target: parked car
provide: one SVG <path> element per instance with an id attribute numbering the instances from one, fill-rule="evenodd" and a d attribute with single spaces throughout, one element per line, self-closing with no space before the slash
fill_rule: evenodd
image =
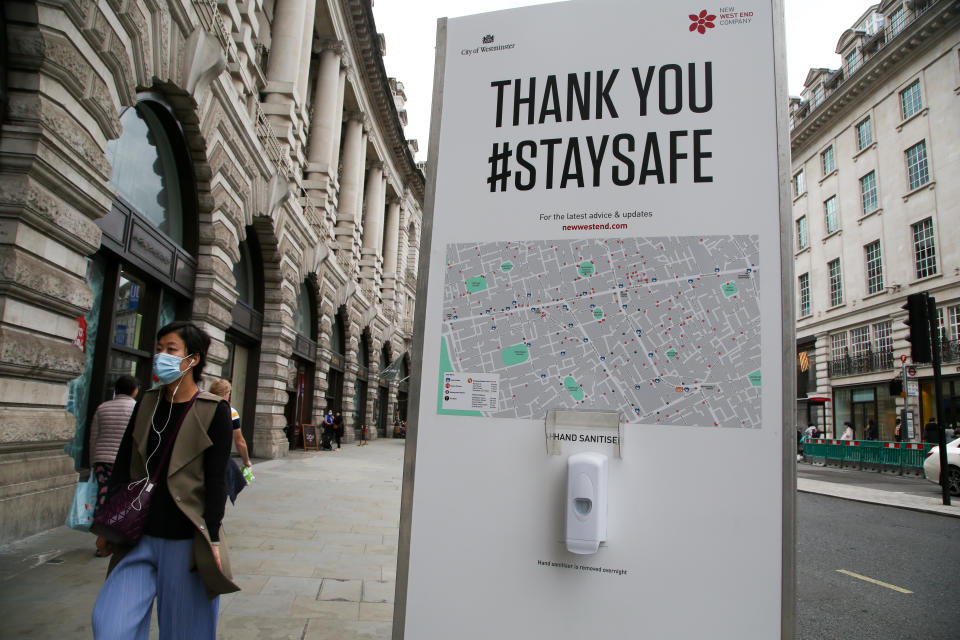
<path id="1" fill-rule="evenodd" d="M 949 490 L 952 495 L 960 495 L 960 437 L 947 443 L 948 480 Z M 939 446 L 934 446 L 929 450 L 923 466 L 926 479 L 931 482 L 938 484 L 940 483 L 940 465 Z"/>

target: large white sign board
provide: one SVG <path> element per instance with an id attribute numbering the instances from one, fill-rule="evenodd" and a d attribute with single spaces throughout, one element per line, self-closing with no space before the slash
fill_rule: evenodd
<path id="1" fill-rule="evenodd" d="M 412 640 L 515 638 L 786 638 L 792 595 L 792 501 L 784 435 L 784 324 L 790 321 L 790 288 L 781 281 L 781 145 L 775 63 L 780 4 L 762 0 L 711 7 L 655 2 L 597 0 L 547 5 L 441 21 L 428 194 L 417 318 L 419 383 L 407 454 L 395 635 Z M 609 455 L 608 539 L 594 555 L 572 555 L 563 543 L 567 456 L 582 450 Z M 570 426 L 545 432 L 544 420 L 550 409 L 617 412 L 622 426 L 608 431 Z"/>

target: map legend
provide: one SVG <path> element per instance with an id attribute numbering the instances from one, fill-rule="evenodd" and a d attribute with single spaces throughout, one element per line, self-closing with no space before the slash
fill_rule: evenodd
<path id="1" fill-rule="evenodd" d="M 495 374 L 473 373 L 456 373 L 448 372 L 443 375 L 442 401 L 441 408 L 449 410 L 488 411 L 497 412 L 499 405 L 499 375 Z"/>

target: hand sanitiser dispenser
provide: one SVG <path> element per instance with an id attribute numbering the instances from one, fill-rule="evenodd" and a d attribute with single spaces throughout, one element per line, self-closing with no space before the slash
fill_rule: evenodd
<path id="1" fill-rule="evenodd" d="M 584 452 L 571 455 L 568 459 L 568 464 L 566 508 L 566 546 L 568 551 L 578 554 L 591 554 L 597 552 L 600 543 L 607 538 L 607 505 L 608 457 L 597 452 Z"/>

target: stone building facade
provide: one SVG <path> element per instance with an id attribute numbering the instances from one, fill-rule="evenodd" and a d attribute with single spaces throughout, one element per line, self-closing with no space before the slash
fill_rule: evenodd
<path id="1" fill-rule="evenodd" d="M 79 471 L 86 466 L 86 427 L 96 405 L 111 396 L 114 379 L 130 373 L 149 386 L 154 333 L 173 319 L 192 319 L 213 337 L 205 379 L 222 376 L 233 380 L 233 399 L 254 457 L 285 456 L 301 423 L 318 423 L 327 408 L 344 412 L 347 438 L 391 436 L 394 418 L 403 418 L 425 180 L 413 157 L 417 142 L 404 139 L 404 89 L 384 69 L 385 39 L 377 33 L 369 0 L 13 0 L 0 7 L 0 27 L 6 35 L 0 61 L 0 413 L 0 543 L 63 523 Z"/>
<path id="2" fill-rule="evenodd" d="M 960 154 L 960 10 L 955 2 L 887 0 L 867 7 L 859 20 L 841 35 L 836 50 L 843 62 L 840 69 L 810 69 L 802 96 L 790 102 L 798 369 L 797 427 L 815 422 L 829 435 L 840 436 L 845 420 L 853 422 L 857 438 L 862 438 L 867 420 L 877 421 L 880 440 L 893 440 L 895 419 L 903 407 L 912 412 L 916 440 L 931 415 L 950 425 L 960 423 L 960 210 Z M 919 396 L 903 398 L 895 380 L 901 378 L 901 359 L 911 355 L 904 305 L 909 294 L 926 291 L 936 298 L 942 342 L 945 406 L 936 408 L 931 365 L 918 362 Z"/>

